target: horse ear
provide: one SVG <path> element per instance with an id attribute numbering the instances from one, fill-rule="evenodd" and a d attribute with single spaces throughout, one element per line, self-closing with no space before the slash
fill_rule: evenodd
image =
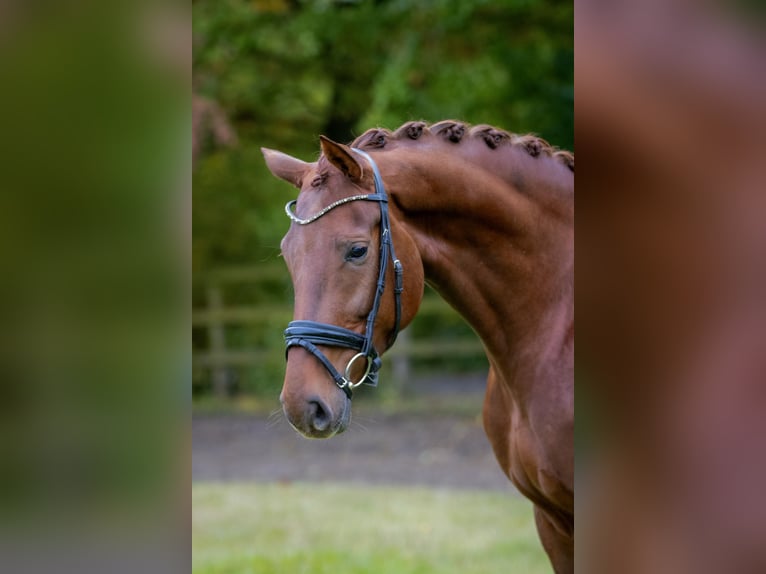
<path id="1" fill-rule="evenodd" d="M 310 164 L 298 159 L 278 151 L 265 148 L 260 148 L 263 154 L 267 165 L 272 174 L 292 184 L 299 189 L 302 187 L 302 181 L 306 173 L 310 167 Z"/>
<path id="2" fill-rule="evenodd" d="M 320 142 L 323 153 L 330 163 L 340 170 L 353 181 L 357 182 L 362 179 L 363 171 L 362 165 L 358 161 L 349 147 L 345 145 L 335 142 L 325 136 L 320 135 Z"/>

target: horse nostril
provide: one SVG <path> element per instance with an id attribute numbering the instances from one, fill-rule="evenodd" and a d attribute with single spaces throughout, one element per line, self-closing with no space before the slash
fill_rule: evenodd
<path id="1" fill-rule="evenodd" d="M 325 430 L 329 427 L 331 420 L 331 415 L 330 411 L 324 403 L 319 399 L 308 401 L 308 406 L 307 415 L 309 426 L 315 430 L 320 432 Z"/>

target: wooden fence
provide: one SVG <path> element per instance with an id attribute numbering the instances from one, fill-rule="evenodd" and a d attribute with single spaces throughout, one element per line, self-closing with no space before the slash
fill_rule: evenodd
<path id="1" fill-rule="evenodd" d="M 207 347 L 193 349 L 193 367 L 208 371 L 214 393 L 223 396 L 228 395 L 232 370 L 256 366 L 275 353 L 273 348 L 244 347 L 232 348 L 227 345 L 227 328 L 234 326 L 262 326 L 284 328 L 292 318 L 292 304 L 284 301 L 255 304 L 227 305 L 225 296 L 227 289 L 233 285 L 256 287 L 260 283 L 271 281 L 289 281 L 284 265 L 265 264 L 261 266 L 233 267 L 220 268 L 201 276 L 195 276 L 194 285 L 198 304 L 192 309 L 192 328 L 206 330 Z M 401 383 L 409 378 L 413 359 L 461 358 L 478 359 L 484 356 L 482 344 L 466 325 L 457 338 L 443 340 L 430 334 L 413 335 L 413 331 L 424 331 L 409 327 L 401 332 L 394 346 L 384 357 L 394 381 Z M 429 317 L 462 322 L 457 313 L 428 288 L 413 326 Z"/>

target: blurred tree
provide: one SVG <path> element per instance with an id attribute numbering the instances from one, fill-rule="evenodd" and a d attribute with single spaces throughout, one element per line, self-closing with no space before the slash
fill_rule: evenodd
<path id="1" fill-rule="evenodd" d="M 236 133 L 227 118 L 224 112 L 217 103 L 209 99 L 193 94 L 192 99 L 192 160 L 195 165 L 210 141 L 216 146 L 234 146 L 237 141 Z"/>

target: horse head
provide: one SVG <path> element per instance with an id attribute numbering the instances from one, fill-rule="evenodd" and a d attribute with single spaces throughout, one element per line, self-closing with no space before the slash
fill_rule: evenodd
<path id="1" fill-rule="evenodd" d="M 287 214 L 293 222 L 280 245 L 294 285 L 294 319 L 286 330 L 287 368 L 280 398 L 286 416 L 295 429 L 307 437 L 326 438 L 345 430 L 350 420 L 352 389 L 363 383 L 376 385 L 381 354 L 392 345 L 397 333 L 409 323 L 417 311 L 423 293 L 423 271 L 422 262 L 413 240 L 388 212 L 388 196 L 374 160 L 366 153 L 321 137 L 322 154 L 316 163 L 308 163 L 274 150 L 263 150 L 267 165 L 274 175 L 292 184 L 300 190 L 297 200 L 287 203 Z"/>

